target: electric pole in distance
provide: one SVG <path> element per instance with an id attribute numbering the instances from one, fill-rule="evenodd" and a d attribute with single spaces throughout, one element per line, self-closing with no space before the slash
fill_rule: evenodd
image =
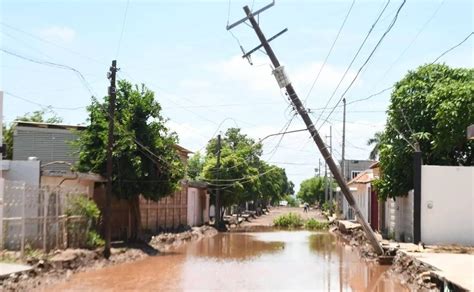
<path id="1" fill-rule="evenodd" d="M 108 89 L 109 100 L 108 101 L 108 116 L 109 120 L 108 133 L 107 156 L 107 163 L 106 168 L 107 176 L 106 189 L 106 193 L 103 222 L 104 226 L 105 240 L 104 257 L 108 259 L 110 257 L 111 239 L 111 204 L 112 198 L 113 158 L 112 156 L 114 140 L 114 122 L 115 112 L 116 90 L 116 73 L 118 70 L 116 66 L 116 60 L 113 60 L 111 65 L 110 70 L 107 75 L 110 80 L 110 85 Z"/>
<path id="2" fill-rule="evenodd" d="M 228 30 L 235 26 L 248 20 L 259 38 L 261 44 L 254 49 L 244 55 L 245 59 L 251 53 L 263 47 L 266 53 L 270 59 L 274 67 L 273 73 L 280 87 L 284 88 L 294 107 L 302 118 L 313 139 L 330 169 L 342 192 L 346 198 L 349 204 L 354 210 L 357 217 L 365 232 L 367 237 L 376 253 L 380 255 L 384 253 L 381 245 L 378 241 L 372 229 L 364 217 L 357 205 L 352 194 L 349 189 L 327 147 L 315 127 L 307 111 L 303 105 L 291 83 L 285 73 L 284 68 L 279 62 L 269 43 L 273 39 L 287 30 L 285 30 L 273 37 L 267 40 L 260 28 L 254 16 L 273 5 L 275 1 L 263 8 L 252 13 L 247 5 L 244 9 L 246 17 L 231 25 L 226 26 Z"/>
<path id="3" fill-rule="evenodd" d="M 217 186 L 216 191 L 216 195 L 215 220 L 215 224 L 217 228 L 220 228 L 222 220 L 221 219 L 221 211 L 222 207 L 221 205 L 220 190 L 220 186 Z M 217 137 L 217 161 L 216 165 L 217 169 L 218 184 L 219 184 L 220 174 L 220 167 L 221 161 L 220 163 L 221 157 L 221 136 L 220 133 Z"/>

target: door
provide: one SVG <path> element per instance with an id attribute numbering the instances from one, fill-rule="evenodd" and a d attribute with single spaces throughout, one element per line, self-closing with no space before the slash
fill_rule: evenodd
<path id="1" fill-rule="evenodd" d="M 372 189 L 371 188 L 370 195 L 371 193 L 370 203 L 370 207 L 369 205 L 370 211 L 370 223 L 373 230 L 379 230 L 378 223 L 378 196 L 376 191 Z"/>

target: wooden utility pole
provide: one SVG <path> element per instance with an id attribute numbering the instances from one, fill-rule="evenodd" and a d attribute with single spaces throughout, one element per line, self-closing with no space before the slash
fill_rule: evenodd
<path id="1" fill-rule="evenodd" d="M 257 48 L 262 47 L 264 48 L 274 67 L 273 73 L 280 87 L 281 88 L 285 88 L 288 96 L 299 114 L 302 118 L 307 128 L 325 160 L 335 179 L 338 183 L 349 204 L 354 210 L 356 215 L 366 234 L 366 235 L 374 250 L 379 255 L 383 254 L 383 248 L 376 238 L 374 233 L 370 226 L 365 219 L 355 202 L 354 198 L 340 172 L 335 162 L 307 112 L 301 101 L 297 95 L 295 90 L 285 74 L 284 69 L 280 64 L 268 41 L 261 30 L 254 16 L 264 10 L 261 9 L 253 14 L 247 5 L 242 9 L 244 9 L 247 17 L 237 23 L 240 23 L 248 20 L 255 31 L 260 41 L 261 45 Z M 228 29 L 235 26 L 235 24 L 228 26 Z"/>
<path id="2" fill-rule="evenodd" d="M 330 173 L 329 180 L 329 193 L 330 203 L 332 206 L 333 196 L 333 187 L 332 183 L 333 179 L 332 179 L 333 177 Z M 332 137 L 332 124 L 330 127 L 330 137 L 329 135 L 330 143 L 330 151 L 331 157 L 333 154 Z"/>
<path id="3" fill-rule="evenodd" d="M 219 185 L 216 189 L 216 196 L 215 221 L 217 227 L 220 228 L 222 220 L 221 215 L 221 208 L 222 210 L 220 192 L 220 187 Z M 220 133 L 217 137 L 217 164 L 216 162 L 217 172 L 218 181 L 219 183 L 220 175 L 220 167 L 221 161 L 220 163 L 221 157 L 221 136 Z"/>
<path id="4" fill-rule="evenodd" d="M 110 257 L 111 239 L 111 211 L 112 191 L 113 169 L 113 157 L 114 131 L 115 104 L 116 98 L 116 74 L 117 70 L 116 64 L 116 60 L 113 60 L 110 69 L 108 73 L 108 77 L 110 80 L 110 85 L 108 89 L 109 100 L 108 101 L 108 112 L 109 124 L 108 133 L 107 156 L 107 163 L 106 168 L 107 176 L 106 189 L 106 193 L 103 222 L 104 226 L 105 240 L 104 257 L 108 259 Z"/>

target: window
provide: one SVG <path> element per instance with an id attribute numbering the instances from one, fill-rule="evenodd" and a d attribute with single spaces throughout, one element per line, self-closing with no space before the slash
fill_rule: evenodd
<path id="1" fill-rule="evenodd" d="M 363 171 L 351 171 L 351 179 L 353 179 Z"/>

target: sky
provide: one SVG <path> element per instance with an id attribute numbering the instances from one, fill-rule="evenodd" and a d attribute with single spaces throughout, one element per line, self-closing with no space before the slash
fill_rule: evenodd
<path id="1" fill-rule="evenodd" d="M 292 110 L 274 78 L 268 57 L 260 51 L 252 55 L 252 65 L 242 57 L 240 45 L 247 51 L 260 44 L 252 28 L 243 24 L 227 32 L 226 25 L 244 17 L 243 6 L 247 5 L 255 10 L 271 2 L 267 0 L 227 1 L 146 1 L 140 0 L 118 1 L 85 0 L 79 1 L 42 1 L 2 0 L 0 8 L 0 43 L 3 50 L 0 54 L 0 89 L 4 91 L 4 123 L 9 123 L 19 116 L 48 106 L 68 124 L 86 124 L 87 115 L 85 107 L 91 102 L 91 94 L 100 97 L 106 95 L 109 82 L 106 76 L 112 59 L 116 59 L 119 68 L 118 79 L 126 79 L 136 84 L 143 83 L 155 92 L 155 98 L 162 105 L 168 126 L 179 135 L 180 145 L 193 151 L 203 150 L 208 140 L 231 127 L 240 127 L 244 133 L 257 140 L 287 128 L 293 130 L 305 128 L 304 123 Z M 328 113 L 336 104 L 389 25 L 402 1 L 391 0 L 353 64 L 348 66 L 387 1 L 356 1 L 326 63 L 324 61 L 353 1 L 315 0 L 276 0 L 275 6 L 260 14 L 259 23 L 267 39 L 287 27 L 289 31 L 270 43 L 300 98 L 305 101 L 323 137 L 329 136 L 331 125 L 333 155 L 336 160 L 341 159 L 342 129 L 342 108 L 338 106 L 324 124 Z M 473 29 L 473 2 L 457 0 L 410 0 L 404 5 L 393 28 L 385 37 L 344 97 L 349 102 L 364 98 L 391 86 L 409 71 L 433 61 L 442 53 L 463 40 Z M 298 186 L 302 180 L 314 176 L 321 156 L 307 132 L 265 138 L 263 159 L 286 169 L 289 178 Z M 367 159 L 370 148 L 365 143 L 375 132 L 383 129 L 391 91 L 387 92 L 347 106 L 346 141 L 345 159 Z M 439 62 L 455 67 L 473 67 L 473 37 L 441 58 Z M 76 72 L 63 68 L 44 66 L 45 61 L 67 66 L 81 72 L 85 80 L 81 80 Z M 323 64 L 323 70 L 310 93 L 310 88 Z M 347 74 L 336 91 L 336 87 L 347 69 Z M 4 51 L 30 59 L 19 58 Z M 328 104 L 329 110 L 321 111 Z"/>

